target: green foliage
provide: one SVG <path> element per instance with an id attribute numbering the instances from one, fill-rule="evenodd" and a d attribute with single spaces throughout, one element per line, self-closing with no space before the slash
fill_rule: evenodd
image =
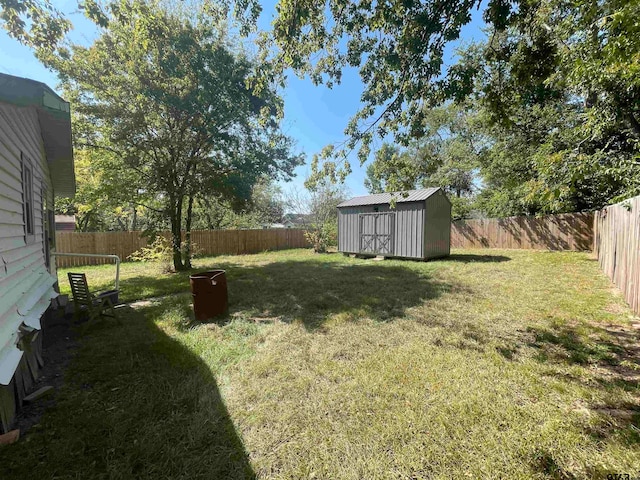
<path id="1" fill-rule="evenodd" d="M 445 107 L 431 109 L 424 117 L 424 136 L 411 142 L 408 148 L 402 149 L 395 145 L 384 144 L 375 154 L 373 162 L 368 165 L 365 185 L 371 193 L 379 193 L 385 191 L 404 191 L 420 187 L 441 187 L 446 191 L 452 203 L 452 214 L 455 219 L 464 218 L 470 214 L 472 207 L 472 196 L 475 190 L 480 158 L 485 153 L 487 140 L 481 129 L 471 106 L 459 106 L 450 104 Z"/>
<path id="2" fill-rule="evenodd" d="M 166 238 L 160 235 L 158 235 L 150 244 L 141 248 L 127 257 L 129 260 L 137 262 L 157 262 L 161 273 L 170 273 L 172 270 L 173 251 L 171 242 Z"/>
<path id="3" fill-rule="evenodd" d="M 322 178 L 342 179 L 351 171 L 346 154 L 357 147 L 361 164 L 368 160 L 372 138 L 394 135 L 396 144 L 406 149 L 430 135 L 428 127 L 433 108 L 449 104 L 473 104 L 489 142 L 488 155 L 481 164 L 483 183 L 482 201 L 494 212 L 516 214 L 591 209 L 640 192 L 640 53 L 639 0 L 617 0 L 606 2 L 556 0 L 507 2 L 498 0 L 482 3 L 475 1 L 373 2 L 282 0 L 272 33 L 264 36 L 264 45 L 277 44 L 276 64 L 330 86 L 339 82 L 344 68 L 357 67 L 364 83 L 361 109 L 344 129 L 348 139 L 341 149 L 331 144 L 314 157 L 310 184 Z M 421 166 L 416 174 L 411 162 L 401 161 L 398 154 L 383 152 L 378 164 L 369 169 L 369 189 L 376 191 L 413 183 L 415 177 L 426 174 Z M 483 8 L 489 39 L 461 50 L 452 65 L 444 66 L 443 49 L 458 39 L 461 27 L 470 21 L 472 8 Z M 449 165 L 437 181 L 449 182 L 467 167 Z"/>
<path id="4" fill-rule="evenodd" d="M 154 227 L 154 222 L 149 213 L 149 209 L 143 208 L 141 202 L 154 203 L 135 188 L 140 184 L 137 175 L 131 170 L 123 167 L 121 161 L 110 151 L 97 149 L 79 148 L 74 153 L 74 159 L 77 189 L 74 199 L 57 198 L 56 203 L 56 213 L 76 214 L 78 228 L 82 231 L 140 230 Z"/>
<path id="5" fill-rule="evenodd" d="M 102 181 L 110 185 L 111 191 L 125 190 L 139 194 L 155 204 L 144 203 L 154 209 L 170 223 L 173 247 L 173 260 L 175 269 L 189 268 L 189 249 L 184 256 L 180 250 L 180 231 L 191 231 L 193 206 L 197 198 L 212 195 L 225 198 L 232 203 L 245 201 L 250 198 L 253 185 L 266 175 L 273 179 L 288 179 L 302 159 L 291 153 L 292 141 L 280 131 L 282 101 L 276 93 L 274 83 L 251 85 L 251 79 L 259 69 L 267 68 L 238 51 L 222 29 L 207 19 L 207 8 L 187 14 L 182 10 L 165 8 L 162 3 L 123 0 L 109 3 L 102 9 L 92 11 L 91 18 L 102 28 L 96 41 L 88 47 L 72 43 L 45 57 L 46 64 L 57 71 L 64 85 L 66 98 L 75 106 L 74 132 L 78 147 L 108 152 L 113 163 L 113 172 L 126 172 L 130 175 L 123 184 L 121 176 L 105 176 Z"/>
<path id="6" fill-rule="evenodd" d="M 8 35 L 14 38 L 23 44 L 45 51 L 51 51 L 71 28 L 71 22 L 48 0 L 0 0 L 0 25 L 7 31 Z"/>
<path id="7" fill-rule="evenodd" d="M 471 214 L 477 206 L 475 198 L 468 197 L 464 197 L 448 196 L 451 203 L 451 216 L 452 220 L 458 220 L 468 218 L 472 215 Z"/>
<path id="8" fill-rule="evenodd" d="M 362 107 L 345 128 L 348 139 L 343 149 L 329 148 L 322 152 L 314 165 L 316 174 L 311 180 L 318 180 L 320 172 L 332 178 L 343 177 L 351 170 L 345 156 L 352 148 L 359 148 L 358 155 L 361 162 L 367 160 L 371 141 L 375 135 L 382 137 L 393 133 L 403 144 L 422 133 L 423 118 L 428 106 L 436 105 L 442 95 L 438 95 L 436 79 L 441 76 L 444 49 L 448 42 L 457 38 L 461 27 L 470 20 L 470 9 L 476 5 L 477 1 L 429 2 L 350 2 L 346 0 L 300 1 L 285 0 L 280 2 L 272 33 L 263 39 L 265 46 L 273 42 L 279 47 L 277 61 L 283 68 L 290 67 L 300 75 L 310 75 L 313 81 L 331 86 L 340 82 L 343 68 L 358 67 L 365 87 L 361 96 Z M 504 2 L 494 0 L 489 3 L 492 18 L 496 16 Z M 338 166 L 334 159 L 340 159 L 342 164 Z M 322 159 L 330 161 L 321 166 Z"/>
<path id="9" fill-rule="evenodd" d="M 80 231 L 131 231 L 136 230 L 153 232 L 170 230 L 170 223 L 161 209 L 163 204 L 143 190 L 135 191 L 127 187 L 138 183 L 132 170 L 112 165 L 110 152 L 92 149 L 83 149 L 76 152 L 75 159 L 77 191 L 74 199 L 58 198 L 56 202 L 56 214 L 75 214 Z M 261 228 L 265 225 L 280 222 L 284 211 L 284 202 L 280 188 L 269 179 L 263 178 L 254 185 L 248 199 L 235 197 L 231 198 L 204 192 L 195 199 L 192 212 L 192 230 L 248 228 Z M 184 201 L 183 210 L 187 210 L 187 201 Z"/>
<path id="10" fill-rule="evenodd" d="M 287 202 L 288 208 L 302 215 L 304 222 L 302 226 L 306 231 L 304 236 L 312 246 L 315 253 L 326 253 L 330 247 L 337 247 L 337 205 L 348 197 L 344 186 L 333 184 L 329 182 L 323 182 L 301 194 L 297 192 L 290 196 Z"/>
<path id="11" fill-rule="evenodd" d="M 283 216 L 285 204 L 280 187 L 268 178 L 263 177 L 253 186 L 250 198 L 233 201 L 222 196 L 208 195 L 204 194 L 198 197 L 194 205 L 192 228 L 209 230 L 218 229 L 262 228 L 266 225 L 280 222 Z"/>
<path id="12" fill-rule="evenodd" d="M 594 77 L 578 79 L 575 68 L 590 55 L 600 56 L 599 51 L 605 48 L 612 32 L 602 31 L 598 41 L 593 35 L 593 23 L 600 15 L 606 17 L 608 8 L 617 9 L 615 2 L 603 4 L 592 10 L 582 3 L 568 5 L 561 2 L 550 2 L 555 8 L 551 13 L 541 6 L 524 10 L 515 19 L 509 34 L 495 32 L 487 42 L 472 46 L 462 53 L 460 65 L 476 79 L 472 93 L 479 110 L 488 136 L 493 140 L 482 161 L 483 191 L 480 198 L 485 212 L 491 215 L 509 215 L 565 212 L 600 208 L 610 202 L 639 193 L 640 172 L 637 168 L 639 132 L 630 128 L 637 117 L 635 93 L 638 87 L 629 82 L 624 86 L 628 95 L 625 100 L 603 85 L 597 85 Z M 626 38 L 632 31 L 618 31 L 615 36 Z M 624 60 L 632 70 L 633 55 Z M 617 96 L 616 108 L 608 104 Z"/>
<path id="13" fill-rule="evenodd" d="M 158 266 L 160 273 L 170 273 L 175 271 L 173 263 L 173 252 L 172 243 L 169 239 L 162 235 L 156 235 L 152 241 L 148 245 L 141 248 L 127 257 L 127 259 L 136 262 L 151 262 Z M 188 248 L 190 249 L 191 258 L 196 258 L 200 251 L 196 243 L 191 242 L 187 247 L 187 243 L 182 241 L 180 247 L 183 252 Z"/>
<path id="14" fill-rule="evenodd" d="M 305 238 L 311 245 L 315 253 L 326 253 L 329 249 L 329 248 L 337 246 L 337 221 L 329 221 L 329 222 L 322 224 L 313 223 L 304 233 Z"/>

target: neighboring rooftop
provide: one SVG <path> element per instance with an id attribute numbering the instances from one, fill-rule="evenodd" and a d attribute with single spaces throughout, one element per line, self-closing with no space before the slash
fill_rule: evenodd
<path id="1" fill-rule="evenodd" d="M 75 215 L 55 215 L 55 231 L 74 231 L 76 224 Z"/>
<path id="2" fill-rule="evenodd" d="M 339 204 L 337 208 L 346 207 L 385 204 L 390 204 L 393 198 L 398 203 L 419 201 L 423 201 L 441 189 L 437 187 L 432 188 L 430 188 L 415 190 L 410 190 L 403 192 L 399 192 L 383 193 L 357 197 L 345 201 Z"/>
<path id="3" fill-rule="evenodd" d="M 308 214 L 292 213 L 288 213 L 283 216 L 283 222 L 286 226 L 287 224 L 298 225 L 304 225 L 312 222 L 312 215 Z"/>

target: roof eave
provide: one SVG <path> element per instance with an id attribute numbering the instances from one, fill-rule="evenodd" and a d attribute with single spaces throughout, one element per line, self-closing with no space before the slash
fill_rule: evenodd
<path id="1" fill-rule="evenodd" d="M 53 112 L 49 109 L 39 108 L 38 113 L 46 157 L 49 168 L 53 189 L 56 195 L 64 197 L 73 197 L 76 191 L 70 115 L 62 115 L 61 112 Z"/>
<path id="2" fill-rule="evenodd" d="M 75 181 L 71 127 L 70 105 L 45 84 L 34 80 L 0 73 L 0 100 L 14 105 L 26 107 L 35 107 L 38 112 L 38 116 L 46 158 L 49 166 L 53 189 L 57 195 L 66 196 L 74 196 L 76 187 Z"/>
<path id="3" fill-rule="evenodd" d="M 404 191 L 409 194 L 405 197 L 402 192 L 389 192 L 382 194 L 375 194 L 367 196 L 355 197 L 339 204 L 336 208 L 343 208 L 376 205 L 390 205 L 392 197 L 395 197 L 396 203 L 424 202 L 425 201 L 439 191 L 443 190 L 439 187 L 424 188 L 426 189 Z M 390 197 L 388 198 L 375 199 L 372 197 L 380 196 L 382 195 Z M 423 194 L 417 197 L 415 197 L 419 193 Z"/>

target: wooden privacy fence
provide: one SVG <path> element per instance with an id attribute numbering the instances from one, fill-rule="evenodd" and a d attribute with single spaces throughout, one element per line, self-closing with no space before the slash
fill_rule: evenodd
<path id="1" fill-rule="evenodd" d="M 460 220 L 452 223 L 451 238 L 451 247 L 456 248 L 494 248 L 517 249 L 537 249 L 591 251 L 593 243 L 593 222 L 594 214 L 590 212 L 550 215 L 539 217 L 512 217 L 493 219 Z"/>
<path id="2" fill-rule="evenodd" d="M 201 255 L 240 254 L 258 253 L 263 251 L 296 248 L 304 248 L 309 246 L 304 236 L 304 229 L 257 229 L 255 230 L 226 230 L 192 231 L 192 241 Z M 117 255 L 124 261 L 134 252 L 147 245 L 148 239 L 142 236 L 140 231 L 128 232 L 56 232 L 56 251 L 62 253 L 113 254 Z M 56 262 L 58 267 L 63 267 L 112 263 L 110 259 L 80 257 L 57 257 Z M 165 231 L 164 235 L 168 237 L 169 233 Z"/>
<path id="3" fill-rule="evenodd" d="M 640 195 L 624 202 L 608 206 L 596 213 L 594 224 L 595 232 L 593 249 L 601 268 L 611 279 L 622 292 L 627 302 L 636 313 L 640 313 Z"/>

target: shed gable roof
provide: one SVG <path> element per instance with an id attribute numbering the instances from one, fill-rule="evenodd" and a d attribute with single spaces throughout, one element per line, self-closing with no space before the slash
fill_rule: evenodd
<path id="1" fill-rule="evenodd" d="M 357 197 L 345 201 L 339 204 L 337 208 L 346 207 L 383 204 L 389 204 L 393 198 L 398 203 L 420 201 L 426 200 L 426 199 L 440 190 L 440 187 L 429 188 L 416 190 L 411 190 L 404 192 L 399 192 L 383 193 Z"/>

